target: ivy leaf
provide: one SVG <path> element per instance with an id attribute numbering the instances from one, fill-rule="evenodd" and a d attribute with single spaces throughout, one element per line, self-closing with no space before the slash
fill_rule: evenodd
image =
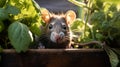
<path id="1" fill-rule="evenodd" d="M 0 9 L 0 20 L 4 20 L 9 18 L 8 14 L 5 9 L 1 8 Z"/>
<path id="2" fill-rule="evenodd" d="M 8 4 L 7 5 L 5 9 L 8 13 L 15 15 L 16 15 L 21 12 L 20 11 L 17 7 L 16 7 Z"/>
<path id="3" fill-rule="evenodd" d="M 105 45 L 104 44 L 104 48 L 106 52 L 109 57 L 111 65 L 111 67 L 117 67 L 119 62 L 118 56 L 117 55 L 109 46 Z"/>
<path id="4" fill-rule="evenodd" d="M 15 48 L 17 52 L 21 52 L 21 51 L 25 52 L 28 48 L 30 44 L 33 40 L 32 33 L 31 33 L 26 25 L 21 23 L 17 21 L 17 22 L 12 23 L 9 27 L 8 30 L 8 36 L 10 40 L 12 46 Z"/>

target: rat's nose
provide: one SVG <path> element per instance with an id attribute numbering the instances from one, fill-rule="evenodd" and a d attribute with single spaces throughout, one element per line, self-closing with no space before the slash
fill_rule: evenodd
<path id="1" fill-rule="evenodd" d="M 60 32 L 59 35 L 61 39 L 66 35 L 62 32 Z"/>

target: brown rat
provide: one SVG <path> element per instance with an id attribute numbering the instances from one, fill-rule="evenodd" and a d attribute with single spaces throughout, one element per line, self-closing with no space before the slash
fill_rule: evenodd
<path id="1" fill-rule="evenodd" d="M 42 16 L 41 14 L 42 19 L 46 24 L 45 28 L 43 29 L 43 33 L 40 37 L 39 40 L 39 44 L 43 46 L 45 46 L 45 48 L 71 48 L 71 42 L 72 38 L 70 28 L 70 24 L 76 19 L 76 15 L 74 11 L 70 10 L 68 11 L 64 14 L 60 14 L 58 15 L 50 13 L 48 10 L 44 9 L 41 11 Z"/>

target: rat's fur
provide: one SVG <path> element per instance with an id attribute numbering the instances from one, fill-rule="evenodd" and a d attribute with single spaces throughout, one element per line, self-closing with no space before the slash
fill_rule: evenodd
<path id="1" fill-rule="evenodd" d="M 43 10 L 42 12 L 41 10 L 42 16 L 43 21 L 46 23 L 45 29 L 44 27 L 43 34 L 40 36 L 39 41 L 39 45 L 45 46 L 45 48 L 70 48 L 71 46 L 71 40 L 72 40 L 70 28 L 70 24 L 75 20 L 76 16 L 75 12 L 71 10 L 70 10 L 64 14 L 57 15 L 49 13 L 49 11 L 47 10 Z"/>

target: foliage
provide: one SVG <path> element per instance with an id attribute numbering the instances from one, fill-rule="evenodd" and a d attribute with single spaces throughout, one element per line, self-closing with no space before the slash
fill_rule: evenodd
<path id="1" fill-rule="evenodd" d="M 11 48 L 13 46 L 16 50 L 18 52 L 23 52 L 21 51 L 25 52 L 29 47 L 32 42 L 33 44 L 33 34 L 38 36 L 42 33 L 41 32 L 39 28 L 41 24 L 40 9 L 40 8 L 37 3 L 33 0 L 3 0 L 5 1 L 0 0 L 0 42 L 1 40 L 0 44 L 2 48 Z"/>
<path id="2" fill-rule="evenodd" d="M 105 45 L 104 48 L 110 59 L 111 67 L 117 67 L 118 63 L 119 63 L 119 59 L 117 55 L 109 46 Z"/>
<path id="3" fill-rule="evenodd" d="M 4 6 L 6 2 L 6 0 L 0 0 L 0 8 Z"/>
<path id="4" fill-rule="evenodd" d="M 90 41 L 89 37 L 90 31 L 89 33 L 90 29 L 90 26 L 88 24 L 86 27 L 86 31 L 84 30 L 85 28 L 85 22 L 84 21 L 80 19 L 76 19 L 72 25 L 71 24 L 71 29 L 73 33 L 73 37 L 79 40 L 76 40 L 77 43 L 78 41 L 82 42 L 80 41 L 85 42 Z M 86 38 L 86 41 L 83 40 Z M 87 40 L 87 38 L 88 38 L 88 39 Z"/>
<path id="5" fill-rule="evenodd" d="M 81 35 L 77 38 L 79 39 L 83 39 L 82 40 L 78 40 L 76 41 L 80 43 L 84 42 L 88 42 L 92 40 L 95 41 L 105 42 L 106 44 L 106 46 L 103 46 L 103 47 L 108 55 L 110 59 L 111 66 L 113 67 L 117 67 L 120 59 L 119 58 L 120 49 L 115 50 L 117 49 L 116 48 L 120 47 L 120 37 L 119 39 L 120 35 L 120 4 L 119 6 L 120 1 L 118 0 L 112 1 L 114 0 L 83 0 L 79 1 L 73 0 L 69 0 L 69 1 L 78 6 L 81 8 L 80 12 L 81 12 L 79 17 L 80 17 L 81 20 L 76 22 L 79 24 L 83 22 L 85 23 L 83 25 L 85 29 L 80 33 L 86 34 L 84 33 L 88 32 L 90 33 L 86 36 L 87 35 Z M 77 28 L 78 30 L 76 31 L 81 31 L 82 26 L 81 28 Z M 76 25 L 75 23 L 72 28 L 73 28 L 75 24 Z M 115 47 L 114 49 L 111 48 Z M 73 32 L 74 34 L 74 31 Z"/>
<path id="6" fill-rule="evenodd" d="M 15 47 L 17 52 L 23 51 L 26 51 L 28 49 L 29 45 L 33 40 L 32 34 L 29 30 L 29 29 L 26 25 L 16 21 L 16 22 L 13 23 L 9 26 L 8 31 L 8 36 L 10 40 L 12 45 L 13 45 L 14 49 Z M 18 37 L 18 35 L 19 35 L 19 36 Z"/>

